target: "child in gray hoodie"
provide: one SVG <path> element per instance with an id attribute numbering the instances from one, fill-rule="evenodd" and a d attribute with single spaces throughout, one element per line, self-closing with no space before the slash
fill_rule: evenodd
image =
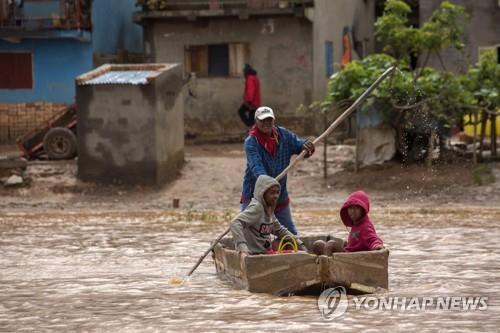
<path id="1" fill-rule="evenodd" d="M 272 177 L 265 175 L 261 175 L 257 179 L 252 199 L 247 208 L 238 215 L 231 223 L 230 227 L 235 244 L 236 249 L 244 254 L 263 254 L 272 252 L 272 244 L 271 233 L 281 238 L 287 236 L 294 238 L 296 237 L 278 222 L 274 214 L 274 210 L 276 206 L 280 193 L 280 184 Z M 300 240 L 296 239 L 300 250 L 306 251 L 307 250 Z"/>

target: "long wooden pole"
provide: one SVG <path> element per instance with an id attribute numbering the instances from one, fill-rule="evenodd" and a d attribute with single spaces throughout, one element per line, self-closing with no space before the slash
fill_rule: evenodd
<path id="1" fill-rule="evenodd" d="M 324 132 L 313 141 L 315 145 L 319 142 L 323 140 L 337 127 L 353 112 L 357 109 L 360 104 L 377 88 L 379 84 L 389 76 L 396 68 L 394 65 L 385 71 L 356 101 L 333 122 Z M 216 238 L 210 247 L 199 259 L 187 275 L 189 277 L 197 268 L 209 253 L 215 246 L 224 236 L 230 232 L 229 226 L 225 231 Z M 280 173 L 275 179 L 278 181 L 282 179 L 288 172 L 297 163 L 304 158 L 307 152 L 305 149 L 289 164 L 289 166 Z"/>
<path id="2" fill-rule="evenodd" d="M 389 76 L 396 68 L 394 66 L 387 69 L 366 91 L 345 111 L 319 136 L 312 143 L 316 144 L 324 139 L 349 116 L 353 112 L 357 109 L 360 104 L 377 88 L 379 84 Z M 304 149 L 289 165 L 289 166 L 280 173 L 276 178 L 278 181 L 287 174 L 290 169 L 294 167 L 296 163 L 304 158 L 307 152 Z"/>

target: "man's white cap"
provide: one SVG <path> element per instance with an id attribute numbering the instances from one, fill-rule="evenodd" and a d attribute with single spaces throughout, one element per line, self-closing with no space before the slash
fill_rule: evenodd
<path id="1" fill-rule="evenodd" d="M 255 119 L 263 120 L 270 117 L 274 119 L 275 119 L 274 113 L 272 109 L 269 107 L 266 106 L 262 106 L 258 108 L 255 113 Z"/>

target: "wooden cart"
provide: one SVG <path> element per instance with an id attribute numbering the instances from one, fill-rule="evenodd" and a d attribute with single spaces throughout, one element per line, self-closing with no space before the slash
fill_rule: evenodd
<path id="1" fill-rule="evenodd" d="M 75 158 L 77 151 L 76 133 L 77 115 L 76 107 L 71 105 L 54 116 L 35 129 L 20 137 L 15 141 L 25 157 L 29 159 L 33 159 L 45 154 L 51 159 L 57 160 Z"/>

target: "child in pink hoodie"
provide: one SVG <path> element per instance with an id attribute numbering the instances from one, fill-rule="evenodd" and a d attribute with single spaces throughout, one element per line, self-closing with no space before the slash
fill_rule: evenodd
<path id="1" fill-rule="evenodd" d="M 351 194 L 344 203 L 340 211 L 340 216 L 344 225 L 351 228 L 349 234 L 347 243 L 344 248 L 344 252 L 351 252 L 377 250 L 383 248 L 383 241 L 379 238 L 373 225 L 368 215 L 369 209 L 369 199 L 366 193 L 362 191 L 358 191 Z"/>

